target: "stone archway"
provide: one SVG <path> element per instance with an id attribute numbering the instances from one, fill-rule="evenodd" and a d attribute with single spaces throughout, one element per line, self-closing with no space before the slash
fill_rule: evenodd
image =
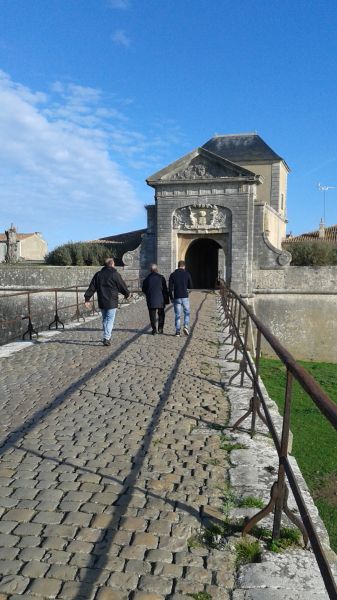
<path id="1" fill-rule="evenodd" d="M 215 283 L 217 279 L 219 270 L 219 251 L 221 247 L 219 243 L 213 239 L 207 238 L 198 238 L 191 243 L 188 248 L 185 256 L 186 268 L 191 274 L 193 282 L 194 288 L 200 289 L 201 288 L 214 289 Z"/>

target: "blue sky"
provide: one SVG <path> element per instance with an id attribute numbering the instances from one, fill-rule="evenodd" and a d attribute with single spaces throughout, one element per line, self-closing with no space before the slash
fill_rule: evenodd
<path id="1" fill-rule="evenodd" d="M 145 226 L 144 204 L 153 202 L 153 190 L 146 185 L 145 178 L 208 140 L 212 135 L 256 131 L 291 167 L 288 191 L 288 231 L 295 233 L 316 229 L 323 212 L 323 193 L 318 190 L 317 183 L 337 186 L 337 8 L 336 1 L 288 0 L 238 0 L 234 3 L 226 0 L 0 0 L 0 176 L 1 180 L 0 231 L 14 222 L 20 232 L 41 231 L 51 247 L 69 240 L 88 240 Z M 337 224 L 337 188 L 326 192 L 326 225 Z"/>

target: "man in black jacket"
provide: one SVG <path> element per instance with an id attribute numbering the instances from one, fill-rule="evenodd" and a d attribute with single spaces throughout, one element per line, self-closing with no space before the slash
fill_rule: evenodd
<path id="1" fill-rule="evenodd" d="M 111 346 L 110 340 L 115 318 L 116 312 L 118 305 L 118 293 L 124 294 L 125 299 L 129 297 L 130 293 L 125 283 L 120 275 L 114 267 L 114 258 L 109 258 L 105 260 L 104 267 L 98 272 L 94 276 L 87 290 L 84 295 L 86 307 L 90 306 L 89 300 L 97 291 L 98 305 L 102 312 L 103 334 L 103 344 L 106 346 Z"/>
<path id="2" fill-rule="evenodd" d="M 165 304 L 169 304 L 169 296 L 166 281 L 164 277 L 158 273 L 158 268 L 156 264 L 152 264 L 150 267 L 150 274 L 143 280 L 142 290 L 146 297 L 152 329 L 152 333 L 153 335 L 157 334 L 156 321 L 156 314 L 158 310 L 158 333 L 163 334 L 164 323 L 165 319 L 165 313 L 164 308 Z"/>
<path id="3" fill-rule="evenodd" d="M 192 279 L 190 273 L 185 270 L 185 262 L 181 259 L 178 263 L 178 268 L 169 276 L 169 296 L 174 305 L 176 336 L 180 336 L 180 326 L 181 308 L 183 308 L 184 318 L 184 322 L 183 331 L 185 335 L 189 335 L 190 304 L 189 303 L 189 291 L 193 286 Z"/>

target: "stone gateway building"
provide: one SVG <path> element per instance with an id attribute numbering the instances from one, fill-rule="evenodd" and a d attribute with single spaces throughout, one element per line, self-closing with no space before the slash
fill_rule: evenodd
<path id="1" fill-rule="evenodd" d="M 201 146 L 149 177 L 146 182 L 155 191 L 155 204 L 147 206 L 147 229 L 139 231 L 139 248 L 123 256 L 124 265 L 134 268 L 139 267 L 141 278 L 147 273 L 149 263 L 156 262 L 161 273 L 167 277 L 176 267 L 178 260 L 185 260 L 196 288 L 213 288 L 219 275 L 225 279 L 234 289 L 244 295 L 252 293 L 257 271 L 264 269 L 281 269 L 290 263 L 291 255 L 280 247 L 285 236 L 286 220 L 286 198 L 288 167 L 285 161 L 277 154 L 256 134 L 217 135 Z"/>

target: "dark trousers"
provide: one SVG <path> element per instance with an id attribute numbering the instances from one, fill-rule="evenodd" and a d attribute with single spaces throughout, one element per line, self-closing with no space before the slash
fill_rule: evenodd
<path id="1" fill-rule="evenodd" d="M 158 330 L 162 330 L 164 326 L 165 317 L 165 313 L 164 308 L 151 308 L 147 309 L 149 310 L 150 321 L 152 328 L 153 331 L 156 330 L 156 313 L 158 310 Z"/>

